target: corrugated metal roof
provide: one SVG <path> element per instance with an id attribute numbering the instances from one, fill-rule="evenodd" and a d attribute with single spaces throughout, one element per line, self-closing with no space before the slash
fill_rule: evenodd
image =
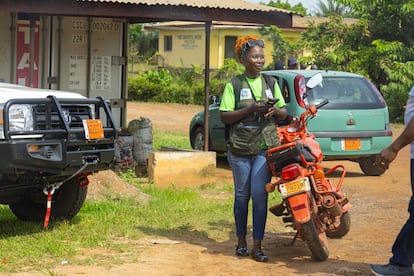
<path id="1" fill-rule="evenodd" d="M 310 16 L 303 17 L 297 16 L 293 16 L 292 19 L 292 28 L 306 28 L 308 27 L 310 23 L 317 24 L 318 24 L 330 21 L 328 17 L 308 17 Z M 350 25 L 354 24 L 358 22 L 358 19 L 352 18 L 343 18 L 343 23 L 346 25 Z"/>
<path id="2" fill-rule="evenodd" d="M 131 4 L 143 4 L 151 6 L 159 5 L 180 6 L 185 6 L 199 8 L 213 8 L 222 9 L 239 10 L 262 11 L 276 11 L 282 13 L 291 14 L 295 12 L 254 3 L 241 0 L 209 0 L 205 1 L 199 0 L 198 1 L 192 0 L 135 0 L 78 0 L 85 2 L 99 2 Z"/>
<path id="3" fill-rule="evenodd" d="M 145 25 L 146 28 L 151 29 L 170 29 L 177 28 L 175 29 L 192 28 L 204 28 L 205 26 L 203 22 L 179 21 L 168 21 L 170 22 L 149 23 Z M 292 16 L 292 26 L 287 29 L 306 29 L 310 23 L 318 24 L 329 21 L 329 18 L 325 17 L 310 17 Z M 240 22 L 218 21 L 212 21 L 212 28 L 229 27 L 243 27 L 241 28 L 252 27 L 256 28 L 264 24 L 256 23 Z M 359 19 L 349 18 L 344 18 L 343 20 L 344 24 L 349 25 L 356 23 Z"/>

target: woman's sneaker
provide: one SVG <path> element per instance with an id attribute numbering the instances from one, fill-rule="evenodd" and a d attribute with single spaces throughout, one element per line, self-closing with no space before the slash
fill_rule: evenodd
<path id="1" fill-rule="evenodd" d="M 412 266 L 404 267 L 406 266 L 400 266 L 392 264 L 381 265 L 377 264 L 372 264 L 371 263 L 370 268 L 373 273 L 378 276 L 414 276 L 414 272 Z"/>

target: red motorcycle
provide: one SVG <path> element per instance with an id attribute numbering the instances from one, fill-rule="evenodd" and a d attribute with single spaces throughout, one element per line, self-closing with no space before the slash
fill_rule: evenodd
<path id="1" fill-rule="evenodd" d="M 346 171 L 344 165 L 337 165 L 327 170 L 321 165 L 323 154 L 318 143 L 313 135 L 307 132 L 306 123 L 316 115 L 319 108 L 327 104 L 327 99 L 318 105 L 308 105 L 304 113 L 297 119 L 292 120 L 288 125 L 277 127 L 276 131 L 280 145 L 267 150 L 266 155 L 268 165 L 274 177 L 278 178 L 277 182 L 266 184 L 266 191 L 270 193 L 277 189 L 282 195 L 282 202 L 269 208 L 270 212 L 277 216 L 283 217 L 283 221 L 293 227 L 297 232 L 291 244 L 299 237 L 307 243 L 312 255 L 316 260 L 323 261 L 327 259 L 329 255 L 327 237 L 339 238 L 347 234 L 350 228 L 350 217 L 349 210 L 351 206 L 346 196 L 341 190 Z M 308 92 L 322 82 L 321 74 L 316 74 L 307 82 Z M 341 173 L 338 183 L 336 185 L 326 176 L 339 169 Z"/>

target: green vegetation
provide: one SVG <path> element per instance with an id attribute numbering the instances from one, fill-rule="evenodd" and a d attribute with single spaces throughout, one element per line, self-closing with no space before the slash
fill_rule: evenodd
<path id="1" fill-rule="evenodd" d="M 128 81 L 128 96 L 129 100 L 171 103 L 194 104 L 202 105 L 204 102 L 204 72 L 200 67 L 194 66 L 191 68 L 183 68 L 179 67 L 173 68 L 164 68 L 153 70 L 142 71 L 135 75 L 130 75 Z M 210 90 L 210 95 L 221 95 L 226 82 L 232 77 L 242 72 L 243 67 L 233 59 L 225 59 L 223 67 L 211 73 Z"/>
<path id="2" fill-rule="evenodd" d="M 164 146 L 171 147 L 173 147 L 185 149 L 191 149 L 190 141 L 188 136 L 180 133 L 174 133 L 176 132 L 157 130 L 158 129 L 153 129 L 153 148 L 157 150 Z"/>
<path id="3" fill-rule="evenodd" d="M 2 249 L 0 256 L 0 274 L 28 270 L 50 271 L 54 266 L 66 263 L 73 265 L 81 265 L 94 264 L 109 266 L 135 261 L 145 246 L 139 244 L 139 239 L 143 237 L 167 238 L 191 243 L 197 241 L 224 242 L 233 236 L 232 193 L 231 183 L 224 183 L 219 187 L 212 185 L 191 189 L 178 189 L 173 187 L 166 189 L 159 189 L 150 184 L 142 183 L 135 179 L 132 172 L 123 173 L 122 178 L 136 186 L 143 192 L 149 196 L 148 202 L 138 202 L 136 198 L 121 197 L 116 200 L 109 199 L 97 202 L 87 201 L 79 214 L 72 221 L 56 222 L 51 222 L 48 229 L 43 229 L 41 223 L 25 222 L 17 220 L 5 206 L 0 207 L 0 214 L 2 218 L 0 245 Z M 89 251 L 84 255 L 85 250 Z"/>
<path id="4" fill-rule="evenodd" d="M 14 217 L 6 206 L 0 207 L 0 214 L 2 218 L 0 245 L 2 249 L 0 255 L 0 273 L 21 271 L 26 268 L 31 271 L 40 269 L 45 270 L 66 262 L 70 264 L 93 264 L 114 265 L 127 261 L 133 261 L 142 248 L 138 243 L 139 238 L 145 235 L 150 236 L 158 236 L 190 242 L 194 239 L 204 239 L 218 242 L 228 239 L 228 233 L 232 231 L 232 193 L 229 184 L 223 183 L 222 187 L 209 186 L 198 189 L 158 189 L 149 184 L 134 183 L 140 190 L 150 196 L 148 203 L 140 202 L 133 198 L 122 197 L 115 201 L 110 199 L 98 202 L 87 201 L 79 214 L 72 221 L 56 222 L 51 222 L 46 230 L 42 228 L 42 223 L 23 222 Z M 125 179 L 131 182 L 137 182 L 132 176 L 124 175 Z M 91 254 L 83 255 L 84 249 L 93 249 Z M 94 254 L 94 250 L 101 253 Z M 206 198 L 210 200 L 201 200 Z"/>

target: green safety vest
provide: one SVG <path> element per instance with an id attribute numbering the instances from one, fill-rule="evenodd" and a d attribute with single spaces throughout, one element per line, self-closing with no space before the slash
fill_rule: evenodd
<path id="1" fill-rule="evenodd" d="M 265 139 L 267 146 L 270 146 L 266 138 L 267 136 L 264 132 L 272 131 L 275 133 L 276 129 L 274 119 L 264 119 L 262 114 L 251 113 L 246 117 L 230 126 L 228 136 L 228 147 L 229 151 L 236 155 L 243 156 L 254 156 L 258 155 L 263 147 L 263 140 Z M 235 96 L 235 111 L 250 105 L 256 100 L 244 75 L 238 75 L 232 79 L 232 83 Z M 274 95 L 274 80 L 272 85 L 267 82 L 263 76 L 262 78 L 262 89 L 261 98 L 265 103 L 268 99 L 265 89 L 270 89 Z M 251 97 L 244 97 L 248 92 L 249 90 L 251 94 Z"/>

